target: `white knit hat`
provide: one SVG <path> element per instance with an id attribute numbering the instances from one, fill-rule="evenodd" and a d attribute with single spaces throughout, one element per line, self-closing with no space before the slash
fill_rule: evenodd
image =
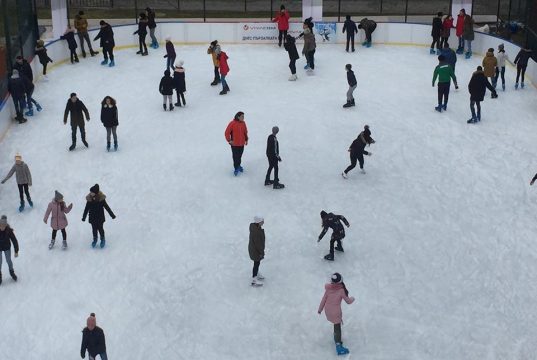
<path id="1" fill-rule="evenodd" d="M 264 221 L 264 218 L 261 216 L 254 216 L 254 222 L 256 223 L 260 223 Z"/>

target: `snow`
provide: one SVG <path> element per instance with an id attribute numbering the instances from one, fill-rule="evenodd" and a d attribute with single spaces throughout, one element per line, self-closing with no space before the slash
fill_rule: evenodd
<path id="1" fill-rule="evenodd" d="M 13 284 L 3 263 L 4 282 L 0 288 L 0 359 L 72 359 L 78 356 L 82 330 L 89 312 L 97 313 L 97 323 L 105 330 L 109 359 L 335 359 L 331 324 L 316 312 L 330 274 L 341 272 L 355 304 L 343 305 L 343 338 L 351 353 L 348 358 L 387 359 L 530 359 L 537 350 L 534 339 L 537 335 L 537 255 L 535 218 L 537 194 L 528 184 L 535 171 L 537 119 L 536 90 L 528 82 L 525 90 L 514 91 L 514 68 L 507 67 L 507 90 L 495 100 L 485 97 L 480 125 L 468 125 L 469 97 L 466 87 L 472 72 L 483 58 L 459 59 L 456 70 L 461 89 L 452 91 L 447 113 L 435 113 L 436 90 L 430 86 L 436 59 L 426 48 L 378 46 L 347 55 L 341 45 L 318 46 L 315 76 L 306 76 L 300 59 L 297 82 L 289 82 L 288 58 L 283 49 L 267 45 L 223 46 L 230 58 L 229 95 L 219 96 L 220 87 L 211 87 L 213 65 L 203 46 L 177 46 L 178 58 L 186 61 L 187 107 L 163 113 L 158 86 L 165 64 L 163 47 L 144 58 L 135 56 L 136 49 L 118 50 L 115 69 L 100 66 L 101 57 L 82 59 L 80 64 L 59 66 L 49 74 L 50 82 L 39 82 L 34 96 L 45 109 L 22 126 L 14 126 L 0 145 L 2 177 L 11 167 L 14 154 L 19 151 L 32 170 L 34 208 L 18 215 L 18 195 L 13 178 L 0 188 L 0 211 L 6 214 L 20 241 L 20 256 L 13 261 L 20 281 Z M 80 221 L 89 187 L 99 183 L 118 219 L 106 221 L 107 248 L 91 249 L 91 225 Z M 56 188 L 75 206 L 68 216 L 68 251 L 48 250 L 50 227 L 41 220 Z M 89 107 L 91 119 L 86 128 L 90 147 L 68 152 L 71 128 L 62 124 L 64 105 L 72 91 Z M 317 245 L 321 209 L 345 215 L 351 224 L 343 244 L 346 250 L 332 263 L 322 260 L 328 249 L 329 234 Z M 259 270 L 267 277 L 263 288 L 249 287 L 252 263 L 248 256 L 248 226 L 255 214 L 264 216 L 268 250 Z M 244 111 L 251 139 L 243 157 L 244 174 L 233 178 L 231 152 L 223 137 L 224 129 L 237 111 Z M 339 174 L 349 164 L 347 148 L 366 123 L 370 125 L 375 142 L 366 161 L 366 176 L 355 169 L 345 181 Z M 263 185 L 267 162 L 265 156 L 266 135 L 278 124 L 281 157 L 280 178 L 287 188 L 277 191 Z M 106 153 L 106 133 L 99 120 L 100 102 L 108 94 L 118 101 L 120 124 L 118 131 L 120 151 Z M 344 64 L 352 62 L 358 81 L 355 109 L 343 109 L 347 87 Z"/>

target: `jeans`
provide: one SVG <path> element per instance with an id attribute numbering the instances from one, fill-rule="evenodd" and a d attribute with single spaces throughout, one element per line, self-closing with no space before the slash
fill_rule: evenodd
<path id="1" fill-rule="evenodd" d="M 307 63 L 312 70 L 315 68 L 314 62 L 314 58 L 315 50 L 311 50 L 313 51 L 309 51 L 305 54 L 307 62 Z"/>
<path id="2" fill-rule="evenodd" d="M 107 143 L 110 144 L 111 140 L 111 135 L 113 135 L 114 143 L 115 144 L 117 144 L 117 131 L 116 133 L 117 126 L 112 126 L 114 127 L 106 127 L 107 135 Z"/>
<path id="3" fill-rule="evenodd" d="M 272 170 L 274 169 L 274 182 L 277 183 L 279 182 L 278 171 L 279 173 L 278 162 L 279 164 L 278 158 L 274 157 L 268 157 L 269 167 L 267 171 L 266 177 L 265 181 L 269 181 Z"/>
<path id="4" fill-rule="evenodd" d="M 354 100 L 353 93 L 357 86 L 358 85 L 353 85 L 355 86 L 349 86 L 349 88 L 347 92 L 347 101 L 349 101 L 349 102 L 353 100 Z"/>
<path id="5" fill-rule="evenodd" d="M 481 117 L 481 110 L 480 101 L 477 101 L 471 100 L 470 105 L 472 116 L 472 118 L 476 118 L 480 119 Z M 477 107 L 477 113 L 476 115 L 475 107 Z"/>
<path id="6" fill-rule="evenodd" d="M 178 106 L 181 106 L 181 101 L 182 99 L 183 105 L 186 105 L 185 97 L 183 92 L 179 92 L 176 88 L 177 96 L 177 102 Z"/>
<path id="7" fill-rule="evenodd" d="M 150 37 L 152 41 L 152 44 L 158 44 L 158 41 L 156 37 L 155 36 L 155 29 L 157 28 L 150 28 Z"/>
<path id="8" fill-rule="evenodd" d="M 296 74 L 296 60 L 290 60 L 289 67 L 293 76 L 294 75 Z"/>
<path id="9" fill-rule="evenodd" d="M 171 69 L 172 70 L 169 70 L 173 72 L 174 70 L 175 65 L 174 65 L 176 57 L 167 57 L 167 69 Z"/>
<path id="10" fill-rule="evenodd" d="M 65 241 L 67 237 L 66 232 L 66 230 L 65 229 L 61 229 L 62 237 L 63 240 Z M 56 240 L 57 230 L 52 230 L 52 240 Z"/>
<path id="11" fill-rule="evenodd" d="M 519 81 L 520 76 L 521 76 L 521 80 L 523 84 L 524 83 L 524 79 L 527 66 L 525 66 L 517 65 L 517 70 L 516 83 L 520 82 Z"/>
<path id="12" fill-rule="evenodd" d="M 226 75 L 221 75 L 221 81 L 223 88 L 223 90 L 228 89 L 228 86 L 226 80 L 225 81 Z"/>
<path id="13" fill-rule="evenodd" d="M 81 138 L 83 142 L 86 141 L 85 138 L 85 128 L 83 122 L 82 125 L 78 125 L 74 124 L 71 125 L 72 133 L 72 144 L 76 144 L 76 136 L 77 128 L 81 129 L 80 130 L 80 132 Z"/>
<path id="14" fill-rule="evenodd" d="M 148 34 L 139 34 L 139 49 L 140 53 L 146 53 L 147 51 L 147 47 L 145 42 L 146 36 Z"/>
<path id="15" fill-rule="evenodd" d="M 335 343 L 342 343 L 341 326 L 341 324 L 334 324 L 334 339 Z"/>
<path id="16" fill-rule="evenodd" d="M 458 38 L 458 48 L 460 49 L 464 49 L 464 40 L 462 36 L 461 36 L 459 37 Z"/>
<path id="17" fill-rule="evenodd" d="M 449 37 L 441 37 L 440 44 L 440 49 L 443 49 L 446 44 L 449 46 L 449 45 L 448 41 Z"/>
<path id="18" fill-rule="evenodd" d="M 501 70 L 498 66 L 496 69 L 495 83 L 497 84 L 498 80 L 501 74 L 501 76 L 502 84 L 505 85 L 505 67 L 501 67 Z"/>
<path id="19" fill-rule="evenodd" d="M 76 53 L 76 48 L 72 49 L 70 49 L 70 59 L 71 63 L 77 62 L 79 61 L 78 57 Z"/>
<path id="20" fill-rule="evenodd" d="M 438 83 L 438 106 L 447 105 L 449 96 L 450 87 L 450 83 Z"/>
<path id="21" fill-rule="evenodd" d="M 232 154 L 234 169 L 236 170 L 241 166 L 241 162 L 242 156 L 244 150 L 244 146 L 232 146 L 234 145 L 231 146 Z"/>
<path id="22" fill-rule="evenodd" d="M 346 51 L 350 50 L 349 49 L 349 43 L 351 43 L 352 52 L 353 51 L 355 51 L 354 34 L 355 36 L 354 31 L 351 30 L 351 31 L 347 33 L 346 40 Z"/>
<path id="23" fill-rule="evenodd" d="M 105 234 L 103 226 L 104 225 L 103 223 L 97 224 L 91 223 L 92 229 L 93 239 L 96 240 L 97 238 L 97 234 L 101 235 L 100 236 L 100 239 L 103 240 L 105 239 Z"/>
<path id="24" fill-rule="evenodd" d="M 2 252 L 4 253 L 8 267 L 10 271 L 13 271 L 13 264 L 11 258 L 11 250 L 3 250 L 5 251 L 0 251 L 0 270 L 1 272 L 2 262 Z"/>
<path id="25" fill-rule="evenodd" d="M 283 37 L 283 42 L 287 41 L 285 40 L 287 35 L 287 30 L 279 30 L 278 41 L 279 46 L 281 47 L 282 43 L 282 39 Z"/>
<path id="26" fill-rule="evenodd" d="M 100 354 L 99 355 L 101 359 L 102 360 L 108 360 L 107 357 L 107 356 L 106 352 Z M 90 354 L 89 356 L 89 360 L 95 360 L 96 358 L 91 356 Z"/>
<path id="27" fill-rule="evenodd" d="M 91 43 L 88 32 L 78 32 L 79 41 L 80 41 L 81 48 L 83 55 L 85 52 L 84 44 L 84 40 L 86 41 L 88 45 L 88 49 L 90 50 L 90 54 L 91 53 L 95 52 L 93 51 Z"/>
<path id="28" fill-rule="evenodd" d="M 471 48 L 472 40 L 465 40 L 466 48 L 466 52 L 471 53 L 472 51 L 472 46 Z"/>
<path id="29" fill-rule="evenodd" d="M 221 80 L 220 78 L 219 67 L 215 66 L 214 69 L 214 81 L 216 82 L 220 82 Z"/>
<path id="30" fill-rule="evenodd" d="M 256 277 L 258 274 L 259 267 L 260 265 L 260 261 L 254 261 L 253 269 L 252 273 L 252 277 Z"/>
<path id="31" fill-rule="evenodd" d="M 21 204 L 25 203 L 24 202 L 24 194 L 25 194 L 28 201 L 31 201 L 31 197 L 29 193 L 29 188 L 28 184 L 18 184 L 18 187 L 20 199 Z"/>

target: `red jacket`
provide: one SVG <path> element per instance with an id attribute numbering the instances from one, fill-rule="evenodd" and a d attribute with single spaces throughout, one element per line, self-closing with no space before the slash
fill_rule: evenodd
<path id="1" fill-rule="evenodd" d="M 453 19 L 448 19 L 446 18 L 443 22 L 443 27 L 442 36 L 444 37 L 448 37 L 450 36 L 451 28 L 453 28 Z"/>
<path id="2" fill-rule="evenodd" d="M 225 75 L 224 76 L 228 74 L 230 69 L 229 68 L 227 61 L 228 57 L 226 53 L 223 51 L 222 50 L 218 57 L 219 63 L 219 68 L 221 75 Z"/>
<path id="3" fill-rule="evenodd" d="M 225 137 L 227 142 L 232 142 L 231 145 L 234 146 L 244 146 L 248 139 L 248 135 L 246 123 L 243 121 L 233 119 L 228 125 L 225 131 Z"/>
<path id="4" fill-rule="evenodd" d="M 287 10 L 286 9 L 282 15 L 281 11 L 277 13 L 275 17 L 272 21 L 278 23 L 278 30 L 282 31 L 284 30 L 288 30 L 289 28 L 289 20 L 290 16 Z"/>
<path id="5" fill-rule="evenodd" d="M 457 18 L 456 31 L 456 35 L 457 37 L 461 37 L 463 35 L 464 23 L 465 15 L 458 15 Z"/>

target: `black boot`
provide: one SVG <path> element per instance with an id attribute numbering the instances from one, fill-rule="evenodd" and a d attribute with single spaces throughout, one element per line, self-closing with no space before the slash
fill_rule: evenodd
<path id="1" fill-rule="evenodd" d="M 333 253 L 328 253 L 330 254 L 325 255 L 324 259 L 330 261 L 334 261 L 334 257 Z"/>
<path id="2" fill-rule="evenodd" d="M 341 244 L 338 244 L 335 248 L 336 251 L 344 252 L 344 250 Z"/>
<path id="3" fill-rule="evenodd" d="M 351 101 L 351 105 L 354 106 L 355 106 L 355 101 L 354 97 Z"/>
<path id="4" fill-rule="evenodd" d="M 174 107 L 171 103 L 169 106 L 169 111 L 173 111 L 174 109 Z"/>
<path id="5" fill-rule="evenodd" d="M 167 109 L 167 108 L 166 104 L 163 104 L 163 108 L 165 112 Z"/>
<path id="6" fill-rule="evenodd" d="M 18 278 L 15 273 L 14 270 L 11 270 L 9 271 L 10 275 L 14 281 L 17 281 Z"/>
<path id="7" fill-rule="evenodd" d="M 274 181 L 267 179 L 265 181 L 265 186 L 273 185 L 274 183 Z"/>
<path id="8" fill-rule="evenodd" d="M 109 152 L 110 151 L 111 143 L 109 142 L 107 142 L 107 151 Z"/>
<path id="9" fill-rule="evenodd" d="M 92 50 L 94 49 L 90 49 L 90 53 L 92 57 L 99 54 L 99 52 L 97 51 Z"/>
<path id="10" fill-rule="evenodd" d="M 273 187 L 273 189 L 281 189 L 285 188 L 285 185 L 278 182 L 274 182 Z"/>
<path id="11" fill-rule="evenodd" d="M 346 104 L 343 105 L 343 108 L 348 108 L 352 106 L 352 105 L 351 101 L 347 101 Z"/>
<path id="12" fill-rule="evenodd" d="M 224 87 L 224 89 L 227 91 L 225 92 L 230 92 L 230 89 L 228 85 L 226 84 Z"/>
<path id="13" fill-rule="evenodd" d="M 224 86 L 224 88 L 219 94 L 219 95 L 223 95 L 227 94 L 227 90 L 225 88 Z"/>
<path id="14" fill-rule="evenodd" d="M 76 63 L 79 63 L 79 59 L 77 55 L 75 53 L 74 60 Z"/>
<path id="15" fill-rule="evenodd" d="M 82 57 L 85 58 L 86 58 L 86 54 L 85 50 L 82 50 Z"/>
<path id="16" fill-rule="evenodd" d="M 84 146 L 88 148 L 89 146 L 89 145 L 84 137 L 83 139 L 82 137 L 82 141 L 84 145 Z"/>
<path id="17" fill-rule="evenodd" d="M 177 100 L 179 101 L 174 104 L 176 107 L 181 107 L 182 106 L 180 100 Z"/>
<path id="18" fill-rule="evenodd" d="M 69 151 L 73 151 L 75 149 L 76 145 L 76 144 L 74 141 L 70 147 L 69 146 Z"/>

